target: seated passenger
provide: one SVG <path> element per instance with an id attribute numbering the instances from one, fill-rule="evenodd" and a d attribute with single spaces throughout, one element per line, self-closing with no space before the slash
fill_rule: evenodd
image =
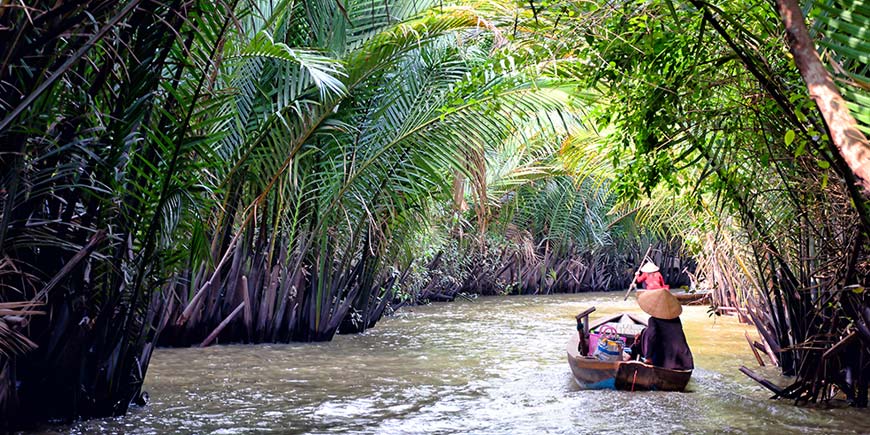
<path id="1" fill-rule="evenodd" d="M 641 309 L 651 316 L 647 326 L 639 336 L 640 350 L 644 361 L 652 365 L 670 369 L 685 370 L 693 369 L 693 357 L 685 336 L 679 316 L 682 312 L 682 308 L 678 300 L 666 289 L 647 291 L 639 294 L 637 300 Z"/>
<path id="2" fill-rule="evenodd" d="M 649 261 L 642 266 L 639 272 L 635 272 L 635 283 L 643 284 L 643 288 L 648 290 L 659 289 L 667 289 L 670 287 L 665 284 L 663 277 L 659 271 L 658 266 L 654 263 Z"/>

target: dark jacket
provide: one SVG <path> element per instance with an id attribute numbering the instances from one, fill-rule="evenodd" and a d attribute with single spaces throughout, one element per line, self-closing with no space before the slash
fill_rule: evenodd
<path id="1" fill-rule="evenodd" d="M 642 352 L 644 356 L 653 365 L 670 369 L 693 369 L 693 357 L 685 337 L 680 319 L 667 320 L 650 317 L 647 326 L 641 337 Z"/>

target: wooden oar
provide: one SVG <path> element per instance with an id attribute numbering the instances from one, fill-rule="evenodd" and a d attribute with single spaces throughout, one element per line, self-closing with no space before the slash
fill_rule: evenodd
<path id="1" fill-rule="evenodd" d="M 627 300 L 632 290 L 636 288 L 636 281 L 633 274 L 632 281 L 624 297 L 623 301 Z M 645 263 L 651 250 L 651 245 L 649 245 L 647 250 L 643 257 L 640 265 L 635 273 L 638 273 Z"/>

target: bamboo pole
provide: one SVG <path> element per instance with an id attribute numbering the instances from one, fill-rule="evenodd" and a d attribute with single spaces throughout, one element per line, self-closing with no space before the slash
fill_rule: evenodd
<path id="1" fill-rule="evenodd" d="M 745 337 L 752 351 L 755 358 L 759 365 L 760 366 L 764 368 L 765 364 L 758 351 L 752 341 L 748 332 L 749 331 L 744 331 Z"/>
<path id="2" fill-rule="evenodd" d="M 772 364 L 775 366 L 780 366 L 779 360 L 767 340 L 762 336 L 760 340 L 764 348 L 766 353 L 770 359 Z"/>
<path id="3" fill-rule="evenodd" d="M 82 260 L 91 254 L 96 248 L 107 236 L 106 231 L 101 229 L 97 231 L 92 235 L 87 244 L 68 261 L 37 294 L 32 300 L 34 306 L 38 304 L 38 300 L 43 298 L 46 295 L 70 273 L 78 264 Z"/>
<path id="4" fill-rule="evenodd" d="M 246 306 L 246 302 L 241 302 L 215 329 L 210 333 L 202 343 L 200 343 L 199 347 L 208 347 L 211 343 L 222 331 L 239 313 Z"/>
<path id="5" fill-rule="evenodd" d="M 240 286 L 243 298 L 243 303 L 240 305 L 245 308 L 243 317 L 246 331 L 246 340 L 251 341 L 252 325 L 252 321 L 253 315 L 251 306 L 251 302 L 248 285 L 248 280 L 246 276 L 242 274 L 241 279 L 241 284 Z"/>
<path id="6" fill-rule="evenodd" d="M 744 366 L 740 366 L 739 371 L 740 371 L 761 385 L 778 395 L 782 395 L 784 389 L 777 386 L 771 382 L 754 373 L 753 371 Z"/>
<path id="7" fill-rule="evenodd" d="M 848 335 L 833 346 L 825 352 L 822 356 L 823 361 L 828 359 L 832 356 L 840 352 L 847 345 L 855 339 L 858 338 L 857 332 L 853 331 Z"/>

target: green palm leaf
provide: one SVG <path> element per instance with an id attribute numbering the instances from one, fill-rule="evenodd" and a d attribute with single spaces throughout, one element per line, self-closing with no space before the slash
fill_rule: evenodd
<path id="1" fill-rule="evenodd" d="M 814 8 L 809 16 L 814 22 L 812 30 L 819 46 L 825 48 L 819 52 L 828 62 L 830 70 L 844 98 L 848 101 L 850 110 L 864 132 L 870 134 L 870 69 L 870 18 L 870 7 L 862 1 L 846 0 L 842 1 L 826 0 L 813 3 Z"/>

